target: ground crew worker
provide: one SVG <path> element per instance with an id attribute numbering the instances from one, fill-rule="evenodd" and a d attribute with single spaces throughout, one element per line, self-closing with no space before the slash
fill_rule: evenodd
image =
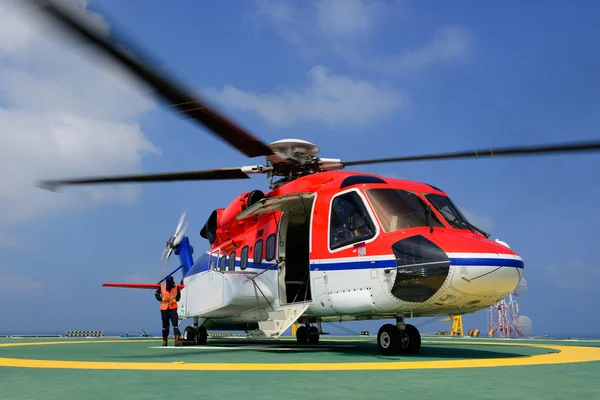
<path id="1" fill-rule="evenodd" d="M 178 288 L 175 284 L 172 276 L 168 276 L 166 280 L 155 293 L 155 297 L 160 303 L 162 322 L 162 330 L 163 346 L 168 346 L 169 322 L 170 320 L 173 329 L 176 347 L 180 345 L 180 332 L 178 328 L 178 318 L 177 309 L 178 305 L 177 303 L 180 299 L 180 293 Z"/>

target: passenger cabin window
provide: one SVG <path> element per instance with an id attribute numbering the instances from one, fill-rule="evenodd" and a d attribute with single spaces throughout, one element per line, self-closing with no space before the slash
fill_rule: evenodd
<path id="1" fill-rule="evenodd" d="M 263 255 L 263 241 L 264 240 L 260 239 L 255 243 L 253 257 L 253 262 L 255 266 L 259 265 L 262 263 Z"/>
<path id="2" fill-rule="evenodd" d="M 275 234 L 272 234 L 267 237 L 266 244 L 266 256 L 265 258 L 267 262 L 272 261 L 275 257 L 275 238 L 276 240 Z"/>
<path id="3" fill-rule="evenodd" d="M 365 205 L 357 192 L 352 191 L 335 197 L 332 203 L 330 219 L 330 248 L 335 249 L 340 247 L 372 238 L 375 234 L 375 227 L 373 222 L 369 216 Z"/>
<path id="4" fill-rule="evenodd" d="M 235 271 L 235 264 L 236 252 L 234 251 L 230 253 L 229 257 L 228 270 L 231 271 Z"/>
<path id="5" fill-rule="evenodd" d="M 243 247 L 241 251 L 240 264 L 240 268 L 241 270 L 245 270 L 247 268 L 248 264 L 248 252 L 249 248 L 247 245 Z"/>
<path id="6" fill-rule="evenodd" d="M 430 223 L 434 227 L 445 227 L 433 212 L 429 213 L 427 207 L 428 206 L 416 193 L 398 189 L 370 189 L 366 191 L 367 196 L 380 223 L 384 232 L 388 233 L 415 227 L 429 227 Z"/>
<path id="7" fill-rule="evenodd" d="M 220 271 L 225 271 L 226 269 L 227 256 L 223 255 L 220 260 Z"/>

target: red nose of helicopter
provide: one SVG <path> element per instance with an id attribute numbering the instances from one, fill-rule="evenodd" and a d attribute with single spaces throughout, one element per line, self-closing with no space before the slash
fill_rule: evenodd
<path id="1" fill-rule="evenodd" d="M 490 305 L 512 292 L 518 284 L 523 274 L 524 264 L 521 258 L 507 246 L 470 233 L 457 233 L 447 231 L 429 235 L 415 235 L 394 242 L 391 247 L 396 259 L 397 273 L 391 292 L 394 296 L 403 301 L 421 303 L 429 302 L 444 303 L 451 303 L 455 306 L 463 306 Z"/>

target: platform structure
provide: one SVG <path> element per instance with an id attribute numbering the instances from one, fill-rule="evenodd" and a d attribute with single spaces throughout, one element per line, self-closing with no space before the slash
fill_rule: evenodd
<path id="1" fill-rule="evenodd" d="M 452 325 L 450 331 L 450 336 L 456 336 L 461 337 L 465 336 L 463 326 L 462 315 L 454 315 L 456 316 L 451 316 L 447 318 L 440 320 L 440 322 L 447 322 L 452 321 Z"/>
<path id="2" fill-rule="evenodd" d="M 515 298 L 524 295 L 527 289 L 527 284 L 524 278 L 522 278 L 515 290 L 504 299 L 489 308 L 487 312 L 488 316 L 488 337 L 517 338 L 527 336 L 531 333 L 532 327 L 531 319 L 527 316 L 523 315 L 519 315 L 519 305 Z"/>

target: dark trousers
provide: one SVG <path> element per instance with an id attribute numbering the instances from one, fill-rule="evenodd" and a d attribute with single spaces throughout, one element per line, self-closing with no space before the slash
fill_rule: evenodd
<path id="1" fill-rule="evenodd" d="M 162 335 L 163 339 L 167 339 L 169 332 L 169 320 L 173 327 L 173 331 L 174 335 L 180 335 L 180 332 L 178 328 L 178 318 L 177 309 L 169 309 L 165 310 L 161 310 L 162 326 Z"/>

